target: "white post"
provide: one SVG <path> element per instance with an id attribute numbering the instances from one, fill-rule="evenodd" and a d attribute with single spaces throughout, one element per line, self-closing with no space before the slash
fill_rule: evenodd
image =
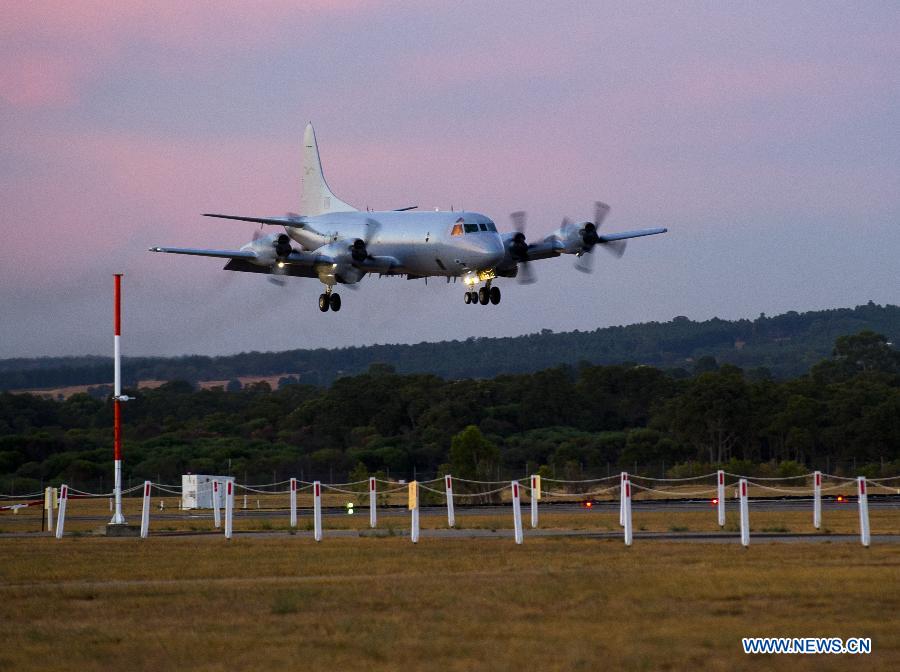
<path id="1" fill-rule="evenodd" d="M 750 542 L 749 517 L 749 510 L 747 488 L 747 479 L 742 478 L 739 482 L 740 512 L 740 521 L 741 543 L 744 547 L 748 547 Z"/>
<path id="2" fill-rule="evenodd" d="M 212 501 L 214 526 L 217 530 L 221 527 L 220 500 L 220 484 L 218 480 L 212 480 Z"/>
<path id="3" fill-rule="evenodd" d="M 821 507 L 821 499 L 822 473 L 819 471 L 814 471 L 814 499 L 813 524 L 815 529 L 820 529 L 821 523 L 821 516 L 822 512 Z"/>
<path id="4" fill-rule="evenodd" d="M 290 478 L 290 528 L 297 528 L 297 478 Z"/>
<path id="5" fill-rule="evenodd" d="M 376 479 L 375 477 L 369 477 L 369 508 L 370 528 L 375 528 L 377 524 L 377 511 L 376 506 L 377 502 Z"/>
<path id="6" fill-rule="evenodd" d="M 520 503 L 520 494 L 519 492 L 520 484 L 515 480 L 511 482 L 512 492 L 512 499 L 514 523 L 515 544 L 523 544 L 523 530 Z"/>
<path id="7" fill-rule="evenodd" d="M 55 535 L 57 539 L 63 538 L 66 508 L 68 496 L 68 486 L 64 484 L 60 488 L 58 516 Z"/>
<path id="8" fill-rule="evenodd" d="M 864 547 L 870 546 L 870 531 L 867 499 L 866 484 L 866 479 L 863 475 L 857 478 L 858 484 L 858 501 L 860 521 L 860 532 L 861 542 Z"/>
<path id="9" fill-rule="evenodd" d="M 419 539 L 419 490 L 417 481 L 413 481 L 409 483 L 408 494 L 409 497 L 408 506 L 411 512 L 411 530 L 410 535 L 412 543 L 417 543 Z"/>
<path id="10" fill-rule="evenodd" d="M 144 487 L 143 502 L 140 533 L 140 538 L 147 538 L 149 533 L 149 518 L 151 499 L 151 481 L 147 480 L 144 483 Z"/>
<path id="11" fill-rule="evenodd" d="M 47 528 L 49 532 L 53 532 L 54 528 L 53 523 L 53 510 L 55 507 L 56 502 L 55 495 L 55 489 L 51 487 L 47 487 L 45 490 L 44 506 L 46 511 L 46 516 Z"/>
<path id="12" fill-rule="evenodd" d="M 538 503 L 541 498 L 541 481 L 539 475 L 532 475 L 531 478 L 530 505 L 531 515 L 531 528 L 537 528 L 539 523 L 538 514 Z"/>
<path id="13" fill-rule="evenodd" d="M 632 512 L 632 493 L 630 481 L 626 479 L 624 482 L 623 496 L 624 510 L 624 542 L 626 546 L 631 546 L 633 539 Z"/>
<path id="14" fill-rule="evenodd" d="M 322 540 L 322 521 L 321 498 L 321 486 L 320 481 L 314 481 L 314 539 L 318 542 Z"/>
<path id="15" fill-rule="evenodd" d="M 625 527 L 625 486 L 628 481 L 628 476 L 627 472 L 621 472 L 620 479 L 620 526 Z"/>
<path id="16" fill-rule="evenodd" d="M 226 539 L 231 539 L 232 535 L 234 500 L 234 481 L 230 479 L 226 481 L 225 514 L 225 522 L 224 531 Z"/>
<path id="17" fill-rule="evenodd" d="M 455 526 L 455 516 L 453 495 L 452 488 L 452 479 L 451 475 L 445 475 L 445 493 L 447 506 L 448 526 L 452 528 Z"/>
<path id="18" fill-rule="evenodd" d="M 724 470 L 718 470 L 717 475 L 717 498 L 718 524 L 720 527 L 724 527 L 726 522 L 725 511 L 725 474 Z"/>

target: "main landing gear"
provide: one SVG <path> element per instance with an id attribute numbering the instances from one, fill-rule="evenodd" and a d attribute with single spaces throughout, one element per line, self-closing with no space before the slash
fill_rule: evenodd
<path id="1" fill-rule="evenodd" d="M 489 303 L 496 305 L 500 303 L 501 297 L 500 288 L 485 286 L 476 291 L 469 291 L 465 293 L 464 298 L 465 304 L 474 305 L 486 305 Z"/>
<path id="2" fill-rule="evenodd" d="M 321 312 L 327 312 L 329 309 L 335 312 L 339 311 L 341 307 L 341 299 L 339 294 L 332 292 L 332 288 L 328 287 L 325 293 L 321 294 L 319 298 L 319 308 Z"/>

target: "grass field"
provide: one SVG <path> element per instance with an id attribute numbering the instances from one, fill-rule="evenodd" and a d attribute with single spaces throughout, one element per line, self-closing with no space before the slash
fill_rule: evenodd
<path id="1" fill-rule="evenodd" d="M 265 669 L 390 670 L 598 670 L 770 670 L 900 669 L 900 636 L 896 616 L 900 603 L 900 546 L 861 547 L 850 543 L 719 545 L 641 541 L 628 550 L 621 542 L 566 538 L 528 539 L 522 547 L 500 539 L 463 540 L 425 539 L 415 546 L 404 538 L 333 538 L 317 544 L 304 535 L 276 537 L 159 537 L 146 540 L 85 538 L 0 538 L 0 618 L 3 624 L 0 670 L 33 670 L 62 667 L 73 670 L 261 670 Z M 744 656 L 741 636 L 871 636 L 874 650 L 871 656 Z"/>

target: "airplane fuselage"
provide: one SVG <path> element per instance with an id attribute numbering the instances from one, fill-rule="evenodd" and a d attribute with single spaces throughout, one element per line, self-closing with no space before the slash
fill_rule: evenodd
<path id="1" fill-rule="evenodd" d="M 285 232 L 306 250 L 316 250 L 334 243 L 345 241 L 349 244 L 356 240 L 366 241 L 366 250 L 373 256 L 390 256 L 401 262 L 396 272 L 417 276 L 462 276 L 468 273 L 491 269 L 503 259 L 506 253 L 503 241 L 492 220 L 480 213 L 453 211 L 363 211 L 330 213 L 308 218 L 302 228 L 288 227 Z"/>

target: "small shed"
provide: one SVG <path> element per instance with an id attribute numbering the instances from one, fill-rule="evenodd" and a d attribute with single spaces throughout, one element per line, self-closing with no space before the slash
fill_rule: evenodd
<path id="1" fill-rule="evenodd" d="M 225 484 L 229 481 L 234 482 L 234 477 L 217 475 L 183 474 L 182 479 L 182 509 L 213 509 L 213 482 L 218 480 L 218 507 L 225 507 Z"/>

